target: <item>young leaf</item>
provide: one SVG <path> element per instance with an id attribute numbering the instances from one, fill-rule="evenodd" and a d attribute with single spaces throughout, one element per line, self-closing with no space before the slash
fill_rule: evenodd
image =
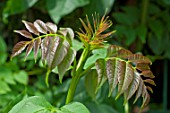
<path id="1" fill-rule="evenodd" d="M 107 79 L 106 74 L 106 68 L 105 70 L 106 63 L 104 59 L 98 59 L 95 64 L 96 66 L 96 68 L 98 76 L 97 83 L 97 87 L 95 92 L 99 91 L 98 90 L 103 84 Z"/>
<path id="2" fill-rule="evenodd" d="M 34 42 L 34 54 L 35 62 L 37 57 L 38 52 L 41 42 L 41 38 L 37 38 Z"/>
<path id="3" fill-rule="evenodd" d="M 42 39 L 41 48 L 41 59 L 43 64 L 45 64 L 45 60 L 47 55 L 48 46 L 50 42 L 50 37 L 45 37 L 47 38 Z"/>
<path id="4" fill-rule="evenodd" d="M 55 68 L 55 67 L 61 63 L 68 52 L 69 46 L 68 42 L 64 41 L 63 43 L 59 43 L 59 44 L 55 52 L 51 66 L 51 69 Z"/>
<path id="5" fill-rule="evenodd" d="M 56 33 L 57 31 L 57 26 L 54 24 L 50 22 L 47 22 L 46 24 L 47 28 L 47 32 L 48 31 L 51 33 Z"/>
<path id="6" fill-rule="evenodd" d="M 61 83 L 62 81 L 62 79 L 64 75 L 67 70 L 71 65 L 71 64 L 73 61 L 76 55 L 76 51 L 74 49 L 70 48 L 68 51 L 68 52 L 62 61 L 58 66 L 59 79 Z"/>
<path id="7" fill-rule="evenodd" d="M 47 34 L 47 28 L 46 24 L 42 21 L 40 20 L 36 20 L 34 23 L 34 25 L 39 32 L 45 34 Z"/>
<path id="8" fill-rule="evenodd" d="M 22 21 L 28 30 L 30 32 L 36 35 L 39 35 L 39 33 L 35 26 L 31 23 L 24 20 Z"/>
<path id="9" fill-rule="evenodd" d="M 25 60 L 30 53 L 31 52 L 34 45 L 34 42 L 30 42 L 30 43 L 27 48 L 25 58 Z"/>
<path id="10" fill-rule="evenodd" d="M 32 34 L 25 30 L 15 30 L 14 32 L 18 33 L 23 36 L 27 38 L 33 39 L 33 36 L 31 35 Z"/>
<path id="11" fill-rule="evenodd" d="M 11 58 L 21 53 L 29 43 L 29 41 L 21 41 L 17 43 L 14 47 L 12 53 Z"/>

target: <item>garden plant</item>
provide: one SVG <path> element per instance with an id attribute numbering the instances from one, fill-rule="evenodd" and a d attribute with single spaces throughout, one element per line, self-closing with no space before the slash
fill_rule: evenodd
<path id="1" fill-rule="evenodd" d="M 134 103 L 141 97 L 143 98 L 142 102 L 141 109 L 145 107 L 149 103 L 150 99 L 149 92 L 153 93 L 151 86 L 152 85 L 156 86 L 153 80 L 154 76 L 150 69 L 150 65 L 152 64 L 151 60 L 140 53 L 135 54 L 128 50 L 120 46 L 116 45 L 108 44 L 107 39 L 117 31 L 113 30 L 111 32 L 108 28 L 112 27 L 112 22 L 109 17 L 105 15 L 100 19 L 99 15 L 95 13 L 92 17 L 86 16 L 86 21 L 79 19 L 83 27 L 84 28 L 80 28 L 80 31 L 74 31 L 70 28 L 59 28 L 54 24 L 50 22 L 46 23 L 38 19 L 32 23 L 24 20 L 22 21 L 25 26 L 27 30 L 15 30 L 13 31 L 29 39 L 26 41 L 21 41 L 17 43 L 14 47 L 12 52 L 11 59 L 21 53 L 26 49 L 25 61 L 33 49 L 34 53 L 35 62 L 37 61 L 37 57 L 38 53 L 41 53 L 41 61 L 43 65 L 46 70 L 46 74 L 45 81 L 47 87 L 50 88 L 50 74 L 53 69 L 57 69 L 58 74 L 60 83 L 62 84 L 63 78 L 68 71 L 69 71 L 72 78 L 69 87 L 64 106 L 57 108 L 53 106 L 47 101 L 43 98 L 39 96 L 35 96 L 27 97 L 20 101 L 13 107 L 9 107 L 9 108 L 5 110 L 10 112 L 9 113 L 34 113 L 50 113 L 54 112 L 59 113 L 89 113 L 89 110 L 80 102 L 74 101 L 75 92 L 78 84 L 81 78 L 86 77 L 86 82 L 88 83 L 87 88 L 90 92 L 91 95 L 95 96 L 104 84 L 108 84 L 109 88 L 108 95 L 108 99 L 116 91 L 116 100 L 121 96 L 125 97 L 124 98 L 125 113 L 129 113 L 128 102 L 130 98 L 134 97 Z M 81 47 L 75 45 L 77 40 L 74 33 L 76 33 L 76 35 L 83 44 Z M 90 60 L 88 59 L 94 55 L 95 60 Z"/>

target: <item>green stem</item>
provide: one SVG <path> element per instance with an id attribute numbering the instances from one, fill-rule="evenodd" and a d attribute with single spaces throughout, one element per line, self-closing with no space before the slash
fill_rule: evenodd
<path id="1" fill-rule="evenodd" d="M 67 96 L 66 100 L 66 104 L 70 103 L 73 99 L 76 89 L 77 86 L 80 79 L 82 75 L 81 73 L 82 73 L 85 62 L 87 59 L 90 52 L 89 46 L 88 48 L 85 48 L 81 56 L 77 66 L 76 69 L 75 75 L 73 75 L 73 77 L 71 81 Z"/>
<path id="2" fill-rule="evenodd" d="M 48 80 L 49 76 L 49 75 L 51 72 L 50 68 L 49 70 L 48 68 L 46 75 L 45 82 L 48 88 L 49 86 Z"/>
<path id="3" fill-rule="evenodd" d="M 146 24 L 147 13 L 149 2 L 149 0 L 142 0 L 142 9 L 141 22 L 142 24 Z"/>
<path id="4" fill-rule="evenodd" d="M 128 100 L 124 106 L 125 112 L 125 113 L 129 113 L 129 107 Z"/>

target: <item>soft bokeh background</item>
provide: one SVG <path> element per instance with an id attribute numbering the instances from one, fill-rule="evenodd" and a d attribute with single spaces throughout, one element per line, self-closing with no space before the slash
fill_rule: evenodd
<path id="1" fill-rule="evenodd" d="M 90 16 L 95 12 L 100 14 L 100 16 L 106 13 L 113 22 L 113 27 L 110 29 L 115 29 L 118 31 L 112 37 L 108 39 L 108 42 L 113 44 L 120 45 L 134 52 L 134 53 L 139 52 L 149 57 L 153 62 L 151 69 L 156 77 L 155 80 L 157 86 L 153 88 L 154 92 L 151 96 L 151 103 L 146 107 L 145 112 L 152 113 L 168 113 L 168 109 L 170 109 L 170 105 L 168 102 L 168 83 L 170 51 L 170 0 L 0 0 L 0 76 L 0 113 L 8 103 L 17 96 L 21 94 L 25 89 L 28 95 L 39 95 L 44 97 L 55 106 L 59 107 L 64 104 L 65 98 L 70 81 L 69 71 L 65 77 L 62 86 L 58 80 L 58 76 L 54 73 L 50 75 L 50 83 L 51 87 L 47 88 L 44 82 L 45 74 L 45 70 L 39 62 L 35 63 L 33 56 L 33 54 L 28 57 L 26 62 L 24 59 L 24 54 L 18 56 L 11 61 L 10 60 L 10 55 L 14 44 L 21 40 L 28 40 L 12 31 L 18 29 L 25 29 L 21 21 L 26 20 L 32 22 L 38 19 L 40 19 L 45 22 L 54 22 L 60 27 L 70 27 L 75 31 L 82 26 L 80 25 L 79 18 L 85 19 L 86 14 Z M 106 85 L 103 88 L 103 92 L 98 92 L 96 99 L 91 98 L 84 89 L 84 79 L 79 85 L 76 94 L 75 99 L 85 104 L 89 108 L 92 113 L 115 113 L 113 112 L 123 113 L 123 98 L 121 98 L 116 101 L 112 97 L 107 99 L 107 93 L 108 89 Z M 135 105 L 130 100 L 130 112 L 137 112 L 141 103 L 139 100 Z"/>

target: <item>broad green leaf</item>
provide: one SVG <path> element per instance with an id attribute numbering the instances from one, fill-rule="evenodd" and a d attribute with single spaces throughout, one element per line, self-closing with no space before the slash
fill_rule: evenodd
<path id="1" fill-rule="evenodd" d="M 48 0 L 46 1 L 47 3 L 47 9 L 50 16 L 52 20 L 56 23 L 58 23 L 62 17 L 70 13 L 77 8 L 80 7 L 87 5 L 89 2 L 89 0 L 70 0 L 72 1 L 68 0 Z"/>
<path id="2" fill-rule="evenodd" d="M 78 102 L 75 102 L 68 104 L 60 108 L 61 110 L 62 111 L 58 113 L 81 113 L 79 112 L 84 113 L 90 113 L 88 109 L 82 104 Z"/>
<path id="3" fill-rule="evenodd" d="M 76 51 L 74 49 L 70 48 L 67 53 L 66 55 L 62 61 L 58 66 L 59 79 L 61 83 L 62 81 L 62 79 L 65 73 L 71 65 L 71 64 L 73 61 L 76 55 Z"/>
<path id="4" fill-rule="evenodd" d="M 91 2 L 86 6 L 84 7 L 86 12 L 87 12 L 88 15 L 90 15 L 94 13 L 95 12 L 100 13 L 98 14 L 103 15 L 110 12 L 115 0 L 106 0 L 108 1 L 104 0 L 88 0 Z"/>
<path id="5" fill-rule="evenodd" d="M 72 45 L 75 51 L 76 50 L 77 51 L 83 48 L 83 43 L 78 41 L 79 40 L 73 39 L 72 43 L 74 44 Z"/>
<path id="6" fill-rule="evenodd" d="M 165 4 L 170 5 L 170 1 L 168 0 L 163 0 Z"/>
<path id="7" fill-rule="evenodd" d="M 96 70 L 91 70 L 85 77 L 85 87 L 88 94 L 94 101 L 96 96 L 95 91 L 97 87 L 97 79 L 98 79 Z"/>
<path id="8" fill-rule="evenodd" d="M 35 22 L 33 23 L 36 28 L 40 33 L 47 34 L 47 27 L 46 25 L 43 21 L 39 20 L 35 20 L 37 21 L 33 21 Z"/>
<path id="9" fill-rule="evenodd" d="M 32 39 L 34 37 L 30 34 L 32 33 L 27 32 L 29 31 L 23 30 L 14 30 L 15 33 L 18 33 L 23 36 L 27 38 Z"/>
<path id="10" fill-rule="evenodd" d="M 11 91 L 10 87 L 8 85 L 5 81 L 0 80 L 0 94 L 5 94 L 10 91 Z"/>
<path id="11" fill-rule="evenodd" d="M 122 112 L 118 112 L 117 109 L 116 109 L 113 107 L 106 104 L 102 104 L 94 103 L 90 102 L 92 103 L 89 102 L 85 104 L 89 110 L 90 112 L 91 113 L 120 113 Z M 122 109 L 122 111 L 123 111 L 123 110 Z"/>
<path id="12" fill-rule="evenodd" d="M 101 48 L 103 49 L 96 49 L 92 51 L 93 55 L 88 58 L 84 66 L 84 69 L 88 68 L 89 66 L 95 63 L 97 59 L 104 58 L 102 59 L 106 58 L 107 50 L 106 48 Z"/>
<path id="13" fill-rule="evenodd" d="M 21 21 L 23 22 L 28 31 L 36 35 L 39 35 L 39 33 L 37 29 L 36 28 L 33 23 L 25 21 L 26 20 Z"/>
<path id="14" fill-rule="evenodd" d="M 149 47 L 152 51 L 153 53 L 157 55 L 161 55 L 165 49 L 164 46 L 164 45 L 166 42 L 165 37 L 160 40 L 159 38 L 152 34 L 150 34 L 148 38 L 148 42 L 147 42 Z"/>
<path id="15" fill-rule="evenodd" d="M 28 76 L 26 72 L 24 71 L 19 71 L 19 72 L 14 74 L 14 77 L 16 81 L 22 84 L 27 85 L 28 81 Z"/>
<path id="16" fill-rule="evenodd" d="M 138 26 L 137 29 L 137 34 L 140 39 L 142 42 L 143 43 L 147 42 L 146 41 L 147 29 L 147 27 L 142 24 Z"/>
<path id="17" fill-rule="evenodd" d="M 128 46 L 132 44 L 135 40 L 137 37 L 136 38 L 137 33 L 136 35 L 136 30 L 131 28 L 127 28 L 125 32 L 124 33 L 126 37 L 126 43 Z"/>
<path id="18" fill-rule="evenodd" d="M 4 110 L 3 108 L 3 113 L 8 113 L 12 108 L 14 106 L 18 103 L 20 102 L 18 101 L 20 101 L 25 97 L 27 96 L 25 91 L 24 91 L 16 97 L 14 97 L 16 98 L 12 100 L 6 105 L 8 106 L 5 106 Z"/>
<path id="19" fill-rule="evenodd" d="M 7 46 L 3 38 L 3 37 L 0 36 L 0 55 L 1 53 L 0 58 L 0 64 L 6 63 L 5 62 L 7 58 L 7 54 L 6 51 L 7 53 L 6 49 L 7 51 Z"/>
<path id="20" fill-rule="evenodd" d="M 50 33 L 56 33 L 57 31 L 57 26 L 54 24 L 50 22 L 48 22 L 46 23 L 47 29 Z"/>
<path id="21" fill-rule="evenodd" d="M 11 15 L 12 15 L 24 12 L 25 11 L 29 8 L 33 6 L 38 0 L 18 0 L 16 3 L 16 0 L 8 0 L 5 7 L 3 11 L 3 19 L 5 22 L 7 18 Z"/>
<path id="22" fill-rule="evenodd" d="M 9 112 L 10 113 L 35 113 L 35 112 L 39 113 L 43 112 L 44 113 L 51 113 L 51 111 L 56 110 L 52 105 L 43 98 L 38 96 L 31 96 L 33 97 L 26 98 L 21 101 L 14 106 Z"/>
<path id="23" fill-rule="evenodd" d="M 29 43 L 28 41 L 21 41 L 17 43 L 14 47 L 12 51 L 12 53 L 11 57 L 13 57 L 21 53 L 26 47 Z"/>
<path id="24" fill-rule="evenodd" d="M 150 20 L 149 25 L 150 28 L 160 42 L 163 36 L 163 32 L 164 28 L 163 23 L 159 20 Z"/>

